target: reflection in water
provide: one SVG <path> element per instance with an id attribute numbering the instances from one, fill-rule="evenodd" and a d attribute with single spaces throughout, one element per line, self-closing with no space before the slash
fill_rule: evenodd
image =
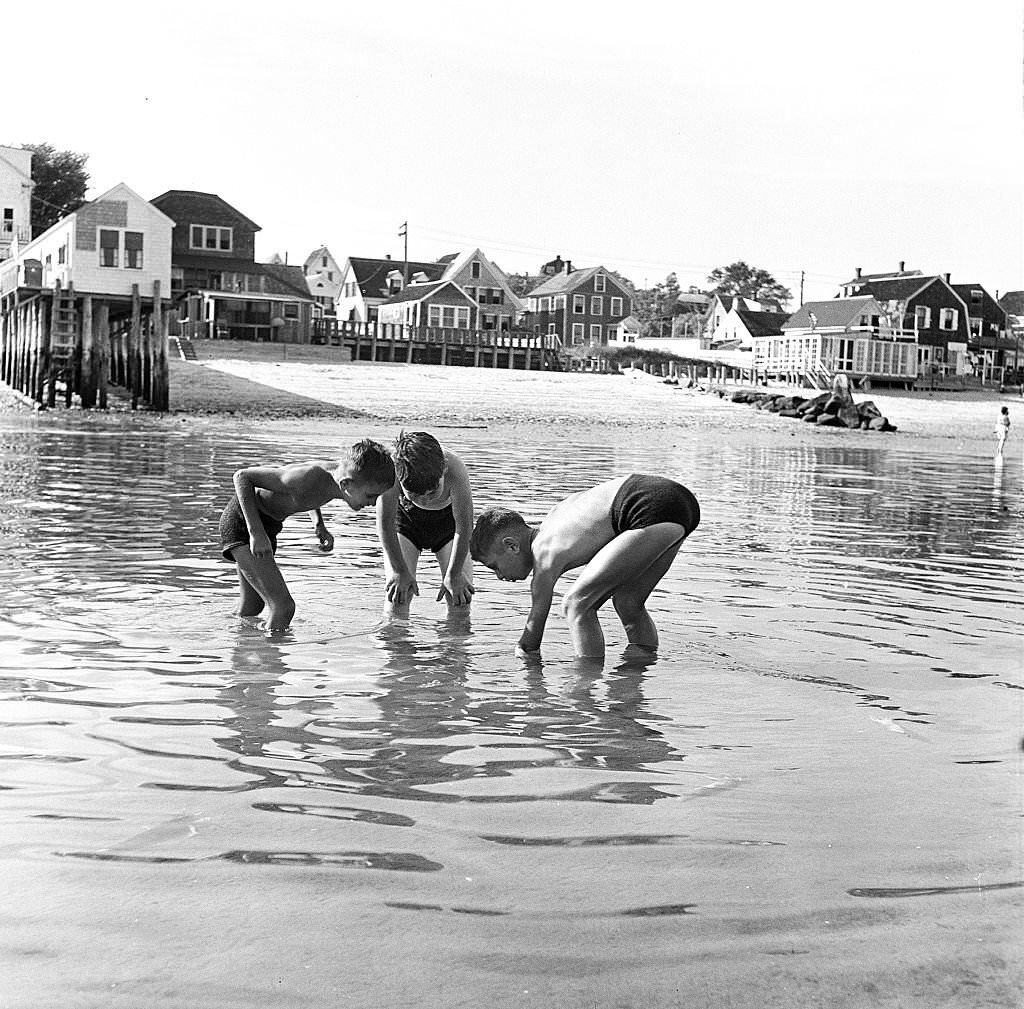
<path id="1" fill-rule="evenodd" d="M 706 517 L 649 602 L 663 638 L 658 657 L 625 652 L 601 662 L 574 659 L 555 606 L 542 660 L 522 662 L 512 652 L 529 602 L 522 588 L 481 576 L 470 613 L 425 604 L 408 621 L 379 622 L 384 583 L 372 520 L 339 512 L 327 518 L 338 540 L 331 558 L 318 557 L 306 527 L 286 525 L 279 557 L 299 600 L 299 620 L 274 640 L 234 616 L 234 572 L 217 555 L 214 527 L 232 471 L 244 464 L 324 456 L 323 445 L 377 432 L 317 429 L 310 432 L 158 426 L 139 430 L 111 418 L 6 419 L 0 433 L 0 709 L 4 852 L 41 861 L 62 854 L 62 872 L 172 873 L 183 863 L 194 880 L 252 870 L 303 910 L 277 924 L 284 935 L 309 914 L 309 939 L 322 924 L 301 886 L 334 868 L 355 888 L 364 869 L 378 889 L 360 890 L 364 919 L 385 934 L 389 915 L 416 911 L 538 921 L 550 910 L 571 943 L 585 941 L 575 923 L 692 915 L 699 879 L 701 917 L 740 900 L 792 901 L 786 886 L 807 886 L 806 905 L 820 912 L 842 895 L 879 897 L 968 892 L 974 864 L 983 864 L 993 887 L 1016 885 L 1007 780 L 1019 740 L 1012 716 L 1021 688 L 1021 478 L 1019 466 L 913 452 L 898 441 L 759 445 L 694 429 L 673 442 L 540 432 L 460 432 L 478 505 L 513 504 L 537 521 L 561 496 L 630 469 L 670 473 L 694 489 Z M 209 905 L 224 912 L 232 898 L 211 886 Z M 469 900 L 466 880 L 484 880 Z"/>

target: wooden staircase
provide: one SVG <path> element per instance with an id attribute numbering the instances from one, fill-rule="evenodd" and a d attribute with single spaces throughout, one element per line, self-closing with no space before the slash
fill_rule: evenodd
<path id="1" fill-rule="evenodd" d="M 69 286 L 66 291 L 57 288 L 54 293 L 52 321 L 50 339 L 50 356 L 48 380 L 48 405 L 52 407 L 55 402 L 57 380 L 63 380 L 66 406 L 70 406 L 72 396 L 76 383 L 76 355 L 78 347 L 78 315 L 75 304 L 73 287 Z"/>

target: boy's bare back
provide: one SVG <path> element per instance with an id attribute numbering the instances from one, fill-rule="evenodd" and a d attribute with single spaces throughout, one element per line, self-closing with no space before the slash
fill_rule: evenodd
<path id="1" fill-rule="evenodd" d="M 252 485 L 260 510 L 279 521 L 300 512 L 313 510 L 340 496 L 341 492 L 336 479 L 322 465 L 314 463 L 304 463 L 278 467 L 253 467 L 243 472 Z"/>
<path id="2" fill-rule="evenodd" d="M 611 507 L 617 492 L 627 477 L 617 477 L 594 487 L 571 495 L 555 505 L 542 522 L 532 544 L 535 572 L 542 572 L 557 577 L 564 572 L 588 563 L 598 551 L 615 537 L 611 519 Z"/>

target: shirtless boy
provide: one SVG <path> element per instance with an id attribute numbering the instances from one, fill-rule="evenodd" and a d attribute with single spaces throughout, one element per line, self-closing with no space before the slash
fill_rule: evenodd
<path id="1" fill-rule="evenodd" d="M 330 500 L 341 498 L 354 511 L 371 504 L 395 482 L 395 469 L 388 451 L 375 441 L 364 440 L 352 446 L 333 473 L 317 463 L 294 464 L 282 467 L 254 467 L 238 470 L 233 477 L 235 496 L 221 514 L 219 530 L 221 553 L 236 564 L 240 590 L 239 616 L 255 616 L 268 607 L 268 628 L 274 632 L 286 628 L 294 615 L 295 604 L 275 559 L 278 535 L 286 518 L 300 512 L 310 512 L 323 551 L 333 548 L 333 538 L 326 529 L 319 508 Z"/>
<path id="2" fill-rule="evenodd" d="M 564 597 L 563 606 L 576 654 L 581 657 L 604 657 L 604 638 L 596 613 L 611 598 L 630 643 L 652 651 L 658 648 L 658 633 L 644 604 L 655 586 L 667 572 L 686 537 L 699 525 L 700 508 L 691 491 L 674 481 L 653 475 L 634 474 L 613 479 L 567 498 L 552 509 L 537 528 L 529 526 L 517 511 L 491 507 L 478 518 L 472 540 L 472 556 L 505 580 L 523 580 L 532 572 L 530 613 L 517 647 L 525 653 L 539 650 L 557 579 L 567 570 L 585 566 Z"/>
<path id="3" fill-rule="evenodd" d="M 457 607 L 469 606 L 473 593 L 470 541 L 473 523 L 473 503 L 466 467 L 456 455 L 445 448 L 430 434 L 423 432 L 402 432 L 396 440 L 394 455 L 397 480 L 392 490 L 380 496 L 377 503 L 377 527 L 384 553 L 387 599 L 394 613 L 406 613 L 413 596 L 419 593 L 416 574 L 420 554 L 425 548 L 435 553 L 442 575 L 442 582 L 437 598 Z"/>

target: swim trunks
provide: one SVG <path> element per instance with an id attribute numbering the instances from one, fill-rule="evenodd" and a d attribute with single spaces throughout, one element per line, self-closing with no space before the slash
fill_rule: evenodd
<path id="1" fill-rule="evenodd" d="M 611 525 L 616 536 L 627 530 L 643 528 L 663 522 L 672 522 L 682 525 L 688 536 L 696 529 L 700 520 L 700 507 L 694 495 L 685 487 L 671 479 L 645 474 L 631 474 L 623 483 L 613 499 L 610 511 Z"/>
<path id="2" fill-rule="evenodd" d="M 219 523 L 219 534 L 221 553 L 228 560 L 233 561 L 232 550 L 240 546 L 250 544 L 250 534 L 237 497 L 233 497 L 222 512 Z M 277 551 L 277 536 L 283 527 L 283 523 L 259 511 L 259 516 L 264 529 L 270 541 L 273 553 Z"/>
<path id="3" fill-rule="evenodd" d="M 453 539 L 455 534 L 455 523 L 452 505 L 436 510 L 421 509 L 404 498 L 399 498 L 397 514 L 397 531 L 411 541 L 420 551 L 425 550 L 436 552 Z"/>

